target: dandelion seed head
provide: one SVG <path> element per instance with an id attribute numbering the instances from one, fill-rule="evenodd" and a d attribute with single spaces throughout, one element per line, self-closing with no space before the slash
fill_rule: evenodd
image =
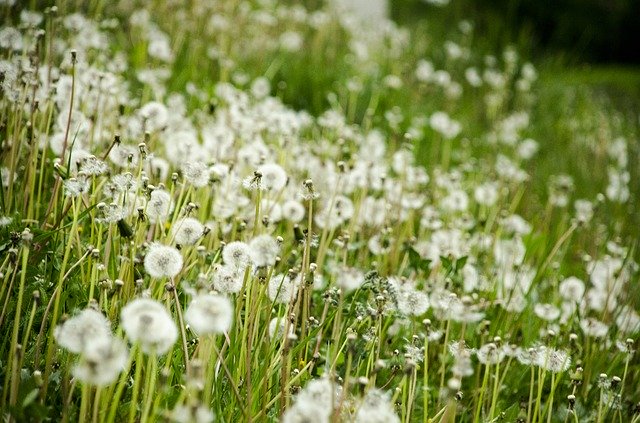
<path id="1" fill-rule="evenodd" d="M 609 330 L 609 326 L 603 322 L 596 319 L 588 317 L 580 320 L 580 326 L 585 335 L 596 338 L 605 338 Z"/>
<path id="2" fill-rule="evenodd" d="M 419 316 L 425 313 L 429 307 L 429 298 L 427 294 L 410 286 L 401 286 L 397 293 L 397 306 L 399 311 L 407 315 Z"/>
<path id="3" fill-rule="evenodd" d="M 280 251 L 280 245 L 274 238 L 269 235 L 259 235 L 251 240 L 249 243 L 251 260 L 256 267 L 265 267 L 274 265 Z"/>
<path id="4" fill-rule="evenodd" d="M 287 175 L 285 170 L 279 165 L 271 163 L 261 165 L 257 168 L 257 172 L 261 175 L 260 180 L 260 189 L 268 191 L 279 191 L 283 189 L 287 182 Z"/>
<path id="5" fill-rule="evenodd" d="M 355 422 L 360 423 L 392 423 L 401 422 L 395 411 L 388 395 L 379 390 L 374 388 L 369 390 L 365 396 L 360 407 L 357 410 L 355 417 Z"/>
<path id="6" fill-rule="evenodd" d="M 365 280 L 363 272 L 358 269 L 353 267 L 343 266 L 338 270 L 338 274 L 336 276 L 336 285 L 342 289 L 346 293 L 352 292 L 357 289 L 363 284 Z"/>
<path id="7" fill-rule="evenodd" d="M 177 423 L 212 423 L 216 419 L 214 414 L 207 406 L 200 404 L 188 405 L 179 405 L 174 408 L 171 413 L 171 418 Z"/>
<path id="8" fill-rule="evenodd" d="M 230 329 L 233 322 L 233 307 L 229 299 L 223 296 L 207 294 L 196 296 L 191 302 L 185 312 L 185 320 L 197 334 L 202 335 L 212 333 L 214 334 L 226 332 Z"/>
<path id="9" fill-rule="evenodd" d="M 538 303 L 534 305 L 534 313 L 540 318 L 544 320 L 550 321 L 554 321 L 560 317 L 560 309 L 557 307 L 551 304 Z"/>
<path id="10" fill-rule="evenodd" d="M 207 165 L 202 162 L 198 161 L 191 161 L 183 163 L 182 168 L 183 175 L 186 181 L 192 185 L 197 188 L 203 187 L 208 185 L 210 177 L 209 168 Z"/>
<path id="11" fill-rule="evenodd" d="M 173 202 L 170 195 L 167 191 L 158 189 L 151 192 L 149 200 L 146 207 L 145 212 L 151 223 L 161 223 L 167 220 L 173 208 Z"/>
<path id="12" fill-rule="evenodd" d="M 147 103 L 139 109 L 138 114 L 143 121 L 145 130 L 151 132 L 155 132 L 165 127 L 168 122 L 168 111 L 165 105 L 158 102 L 153 101 L 148 103 Z"/>
<path id="13" fill-rule="evenodd" d="M 270 320 L 268 331 L 270 339 L 281 339 L 285 333 L 286 321 L 284 317 L 277 317 Z M 293 326 L 289 325 L 288 335 L 293 335 Z"/>
<path id="14" fill-rule="evenodd" d="M 186 217 L 175 222 L 171 229 L 172 236 L 175 242 L 181 245 L 193 245 L 201 238 L 204 233 L 204 227 L 200 221 L 191 217 Z"/>
<path id="15" fill-rule="evenodd" d="M 303 205 L 299 202 L 295 200 L 287 200 L 282 206 L 282 217 L 287 220 L 293 223 L 298 223 L 304 219 L 305 213 L 305 209 Z"/>
<path id="16" fill-rule="evenodd" d="M 183 265 L 183 259 L 181 254 L 175 247 L 167 246 L 157 243 L 150 244 L 150 246 L 144 260 L 144 266 L 147 273 L 153 278 L 174 277 L 179 273 Z"/>
<path id="17" fill-rule="evenodd" d="M 103 314 L 91 308 L 87 308 L 67 320 L 55 329 L 54 334 L 56 340 L 60 346 L 74 353 L 80 353 L 84 351 L 87 346 L 100 340 L 110 338 L 111 334 L 110 323 Z"/>
<path id="18" fill-rule="evenodd" d="M 225 294 L 234 294 L 239 292 L 242 288 L 244 280 L 244 270 L 232 265 L 225 265 L 217 268 L 214 273 L 213 278 L 213 287 L 219 292 Z"/>
<path id="19" fill-rule="evenodd" d="M 585 291 L 585 285 L 583 281 L 574 276 L 570 276 L 562 281 L 559 286 L 559 292 L 562 298 L 568 301 L 575 302 L 579 302 L 583 296 Z"/>
<path id="20" fill-rule="evenodd" d="M 499 363 L 503 361 L 506 356 L 505 352 L 494 343 L 487 343 L 481 347 L 476 351 L 476 355 L 480 363 L 487 365 L 494 365 Z"/>
<path id="21" fill-rule="evenodd" d="M 545 348 L 540 350 L 540 353 L 536 356 L 535 364 L 548 371 L 555 373 L 567 371 L 571 364 L 571 359 L 566 351 L 553 348 Z"/>
<path id="22" fill-rule="evenodd" d="M 126 345 L 120 339 L 109 336 L 93 340 L 83 350 L 78 362 L 73 368 L 72 372 L 74 377 L 85 383 L 97 386 L 104 386 L 110 384 L 115 381 L 123 370 L 126 364 L 128 356 Z"/>
<path id="23" fill-rule="evenodd" d="M 300 276 L 293 277 L 289 275 L 280 275 L 272 276 L 268 282 L 267 293 L 268 297 L 275 303 L 287 303 L 293 299 L 294 299 L 297 294 L 300 283 Z"/>
<path id="24" fill-rule="evenodd" d="M 177 339 L 178 333 L 176 325 L 165 306 L 155 300 L 143 298 L 139 298 L 131 301 L 124 306 L 121 311 L 121 324 L 128 338 L 133 342 L 139 344 L 143 352 L 148 353 L 165 354 L 173 345 Z"/>

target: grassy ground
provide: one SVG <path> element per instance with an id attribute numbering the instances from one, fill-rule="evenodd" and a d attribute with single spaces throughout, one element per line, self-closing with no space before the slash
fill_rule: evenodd
<path id="1" fill-rule="evenodd" d="M 1 5 L 0 54 L 2 58 L 0 239 L 0 412 L 7 421 L 178 422 L 242 421 L 325 422 L 639 422 L 640 364 L 635 353 L 640 326 L 639 245 L 639 74 L 633 69 L 572 67 L 562 58 L 529 57 L 525 31 L 513 41 L 502 27 L 473 26 L 474 12 L 455 2 L 446 8 L 419 8 L 417 2 L 401 3 L 393 12 L 398 21 L 361 22 L 318 1 L 309 1 L 308 10 L 293 2 L 250 1 L 158 2 L 60 2 L 57 12 L 36 4 Z"/>

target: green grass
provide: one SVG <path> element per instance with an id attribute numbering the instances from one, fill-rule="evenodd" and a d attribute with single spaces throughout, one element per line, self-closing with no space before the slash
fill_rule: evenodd
<path id="1" fill-rule="evenodd" d="M 34 49 L 2 47 L 1 147 L 0 251 L 0 414 L 7 421 L 210 421 L 212 412 L 218 421 L 345 421 L 498 422 L 639 422 L 640 368 L 636 349 L 640 323 L 638 244 L 640 237 L 638 111 L 640 76 L 635 69 L 571 67 L 561 58 L 530 58 L 524 35 L 508 51 L 505 29 L 460 31 L 457 21 L 474 13 L 457 4 L 439 9 L 403 4 L 393 11 L 399 23 L 378 22 L 369 34 L 318 2 L 308 2 L 314 18 L 290 2 L 277 8 L 267 2 L 172 3 L 157 1 L 109 5 L 98 2 L 60 3 L 57 15 L 46 13 L 38 26 L 44 33 L 17 24 L 23 4 L 0 11 Z M 426 59 L 450 81 L 419 80 L 415 68 Z M 148 45 L 165 37 L 172 61 L 153 54 Z M 73 127 L 69 110 L 85 114 L 87 131 Z M 253 261 L 253 267 L 228 254 L 232 242 Z M 186 216 L 198 220 L 196 234 L 180 234 Z M 485 78 L 476 88 L 465 78 L 471 66 Z M 149 69 L 163 69 L 167 76 L 153 83 L 143 77 Z M 154 259 L 154 243 L 169 246 L 169 258 Z M 579 278 L 586 294 L 571 294 L 569 277 Z M 36 80 L 25 66 L 29 59 L 35 69 L 53 69 Z M 137 313 L 126 307 L 144 298 L 154 300 Z M 464 52 L 459 59 L 446 53 L 449 40 Z M 537 154 L 522 154 L 528 138 L 536 141 Z M 264 76 L 269 91 L 261 94 L 252 84 Z M 70 28 L 77 10 L 86 15 L 76 31 Z M 529 60 L 534 62 L 538 77 L 525 80 Z M 95 158 L 74 162 L 83 153 Z"/>

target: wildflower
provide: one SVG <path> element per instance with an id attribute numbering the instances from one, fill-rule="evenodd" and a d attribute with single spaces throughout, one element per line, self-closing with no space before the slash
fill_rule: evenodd
<path id="1" fill-rule="evenodd" d="M 255 266 L 262 267 L 273 266 L 276 262 L 276 260 L 280 251 L 280 246 L 276 239 L 268 235 L 261 235 L 256 237 L 249 242 L 251 260 Z"/>
<path id="2" fill-rule="evenodd" d="M 192 161 L 182 164 L 182 170 L 185 180 L 197 188 L 206 186 L 209 182 L 210 177 L 209 170 L 208 166 L 202 162 L 196 161 Z"/>
<path id="3" fill-rule="evenodd" d="M 524 160 L 529 160 L 538 152 L 539 148 L 538 142 L 529 138 L 524 140 L 519 143 L 517 149 L 517 153 L 520 158 Z"/>
<path id="4" fill-rule="evenodd" d="M 174 224 L 171 229 L 172 235 L 175 242 L 182 245 L 192 245 L 196 243 L 204 233 L 204 226 L 197 219 L 189 217 L 185 217 Z"/>
<path id="5" fill-rule="evenodd" d="M 240 270 L 243 270 L 251 264 L 251 249 L 246 243 L 239 241 L 234 241 L 224 246 L 222 253 L 222 257 L 225 264 Z"/>
<path id="6" fill-rule="evenodd" d="M 146 207 L 145 212 L 151 223 L 161 223 L 167 220 L 173 208 L 173 202 L 169 193 L 164 190 L 155 190 L 151 192 L 149 200 Z"/>
<path id="7" fill-rule="evenodd" d="M 329 417 L 331 413 L 331 409 L 328 410 L 321 405 L 312 403 L 300 403 L 296 402 L 293 406 L 289 407 L 282 416 L 281 423 L 303 423 L 307 422 L 322 423 L 329 423 L 330 421 Z"/>
<path id="8" fill-rule="evenodd" d="M 524 365 L 531 366 L 536 365 L 546 349 L 544 346 L 536 346 L 538 347 L 526 348 L 527 349 L 522 348 L 518 349 L 516 353 L 516 357 L 519 362 Z"/>
<path id="9" fill-rule="evenodd" d="M 122 193 L 133 192 L 136 190 L 138 186 L 137 182 L 132 173 L 128 172 L 120 173 L 113 176 L 110 181 L 114 188 L 116 192 Z"/>
<path id="10" fill-rule="evenodd" d="M 551 304 L 545 304 L 539 303 L 534 305 L 534 313 L 540 318 L 548 321 L 552 321 L 557 319 L 560 315 L 560 310 L 555 306 Z"/>
<path id="11" fill-rule="evenodd" d="M 634 333 L 640 329 L 640 316 L 634 309 L 627 305 L 624 305 L 620 310 L 618 315 L 616 317 L 616 324 L 620 330 L 625 333 Z"/>
<path id="12" fill-rule="evenodd" d="M 165 307 L 160 303 L 154 300 L 139 298 L 131 301 L 121 309 L 121 324 L 128 338 L 133 342 L 138 342 L 143 352 L 148 353 L 164 354 L 170 349 L 177 339 L 178 335 L 177 328 L 171 316 Z"/>
<path id="13" fill-rule="evenodd" d="M 364 275 L 360 270 L 354 267 L 342 267 L 339 271 L 339 273 L 336 279 L 336 285 L 342 289 L 346 294 L 357 289 L 363 284 L 365 280 Z"/>
<path id="14" fill-rule="evenodd" d="M 355 417 L 355 422 L 360 423 L 390 423 L 401 422 L 395 411 L 388 395 L 377 389 L 372 388 L 367 393 L 361 405 L 357 410 Z"/>
<path id="15" fill-rule="evenodd" d="M 87 175 L 100 175 L 104 173 L 108 170 L 107 164 L 101 160 L 92 155 L 83 159 L 80 164 L 79 171 Z"/>
<path id="16" fill-rule="evenodd" d="M 429 298 L 427 294 L 410 286 L 401 286 L 397 293 L 397 306 L 399 311 L 404 314 L 418 316 L 423 314 L 429 309 Z"/>
<path id="17" fill-rule="evenodd" d="M 544 348 L 538 356 L 535 364 L 548 371 L 555 373 L 567 371 L 571 364 L 571 359 L 566 351 L 550 348 Z"/>
<path id="18" fill-rule="evenodd" d="M 609 329 L 608 325 L 594 318 L 585 318 L 580 320 L 580 326 L 584 333 L 588 336 L 596 338 L 602 338 L 606 336 Z"/>
<path id="19" fill-rule="evenodd" d="M 305 215 L 305 211 L 304 206 L 295 200 L 287 200 L 282 206 L 282 214 L 283 218 L 293 223 L 301 222 Z"/>
<path id="20" fill-rule="evenodd" d="M 418 63 L 415 73 L 417 79 L 423 82 L 427 82 L 431 80 L 435 71 L 433 64 L 429 61 L 422 59 Z"/>
<path id="21" fill-rule="evenodd" d="M 300 283 L 300 277 L 293 277 L 289 275 L 275 275 L 269 280 L 267 288 L 267 295 L 274 303 L 286 303 L 292 300 L 297 294 Z"/>
<path id="22" fill-rule="evenodd" d="M 89 192 L 89 182 L 87 178 L 81 176 L 78 178 L 70 178 L 64 182 L 65 195 L 69 197 L 78 197 L 85 193 Z"/>
<path id="23" fill-rule="evenodd" d="M 627 338 L 626 341 L 617 340 L 616 343 L 616 348 L 621 352 L 631 355 L 635 354 L 634 343 L 635 341 L 631 338 Z"/>
<path id="24" fill-rule="evenodd" d="M 487 206 L 491 206 L 495 204 L 498 198 L 498 189 L 497 184 L 493 183 L 486 183 L 476 187 L 474 191 L 474 198 L 477 203 L 481 205 Z"/>
<path id="25" fill-rule="evenodd" d="M 497 263 L 502 266 L 507 266 L 518 265 L 522 263 L 526 252 L 524 244 L 520 238 L 517 237 L 512 239 L 507 239 L 497 240 L 494 245 L 494 257 Z"/>
<path id="26" fill-rule="evenodd" d="M 514 214 L 502 220 L 502 224 L 509 232 L 514 234 L 518 236 L 526 235 L 530 233 L 532 228 L 530 224 L 520 216 Z"/>
<path id="27" fill-rule="evenodd" d="M 492 365 L 497 364 L 503 361 L 506 355 L 503 349 L 498 347 L 495 343 L 491 342 L 484 345 L 476 351 L 476 355 L 480 363 L 487 365 Z"/>
<path id="28" fill-rule="evenodd" d="M 122 167 L 133 166 L 137 166 L 138 162 L 138 157 L 140 152 L 137 146 L 123 144 L 121 143 L 113 146 L 109 153 L 109 158 L 113 164 Z"/>
<path id="29" fill-rule="evenodd" d="M 161 103 L 152 101 L 141 107 L 138 113 L 144 123 L 144 131 L 155 132 L 165 127 L 168 120 L 168 111 L 165 105 Z"/>
<path id="30" fill-rule="evenodd" d="M 406 349 L 405 358 L 406 358 L 416 363 L 421 363 L 424 359 L 424 347 L 418 347 L 414 345 L 408 344 L 409 345 L 405 345 L 405 351 Z"/>
<path id="31" fill-rule="evenodd" d="M 152 243 L 144 259 L 144 265 L 145 269 L 150 276 L 154 278 L 159 278 L 166 277 L 173 278 L 179 273 L 182 268 L 183 262 L 182 256 L 176 248 L 162 245 L 158 243 Z"/>
<path id="32" fill-rule="evenodd" d="M 273 339 L 281 339 L 285 333 L 286 321 L 284 317 L 277 317 L 270 320 L 268 331 L 269 337 Z M 288 335 L 293 335 L 293 325 L 289 325 Z"/>
<path id="33" fill-rule="evenodd" d="M 353 216 L 355 209 L 352 201 L 346 196 L 339 195 L 334 198 L 332 202 L 319 212 L 317 216 L 316 223 L 323 227 L 333 228 L 348 220 Z"/>
<path id="34" fill-rule="evenodd" d="M 211 333 L 222 333 L 229 330 L 233 321 L 233 307 L 230 301 L 226 298 L 221 296 L 207 294 L 209 295 L 199 295 L 192 300 L 185 313 L 185 320 L 195 332 L 201 335 Z"/>
<path id="35" fill-rule="evenodd" d="M 96 339 L 86 345 L 81 355 L 78 363 L 74 366 L 73 371 L 74 377 L 81 381 L 92 385 L 101 386 L 107 385 L 115 381 L 126 365 L 128 354 L 126 346 L 119 338 L 108 337 Z"/>
<path id="36" fill-rule="evenodd" d="M 368 239 L 367 246 L 370 252 L 375 255 L 382 255 L 387 253 L 390 249 L 390 242 L 387 238 L 380 235 L 381 234 L 377 234 Z"/>
<path id="37" fill-rule="evenodd" d="M 585 287 L 584 282 L 576 277 L 572 276 L 565 279 L 560 283 L 559 288 L 559 292 L 561 297 L 568 301 L 579 302 L 583 296 L 585 291 Z"/>
<path id="38" fill-rule="evenodd" d="M 103 314 L 91 308 L 87 308 L 67 320 L 56 328 L 54 334 L 55 338 L 59 345 L 68 350 L 75 353 L 80 353 L 84 351 L 87 346 L 103 339 L 109 338 L 111 335 L 110 323 Z"/>
<path id="39" fill-rule="evenodd" d="M 296 398 L 296 400 L 308 403 L 313 403 L 318 404 L 326 408 L 327 411 L 331 409 L 332 405 L 337 403 L 342 393 L 342 388 L 334 383 L 326 377 L 320 377 L 322 378 L 313 379 L 308 382 L 304 389 L 300 392 Z"/>
<path id="40" fill-rule="evenodd" d="M 282 33 L 279 40 L 281 45 L 282 49 L 288 52 L 295 52 L 299 51 L 302 47 L 304 41 L 302 37 L 298 32 L 292 31 L 287 31 Z"/>
<path id="41" fill-rule="evenodd" d="M 217 268 L 213 277 L 213 287 L 219 292 L 225 294 L 232 294 L 240 292 L 242 288 L 244 280 L 244 275 L 243 270 L 231 265 L 225 265 Z"/>
<path id="42" fill-rule="evenodd" d="M 432 129 L 441 134 L 444 138 L 449 139 L 455 138 L 461 131 L 461 127 L 460 123 L 450 118 L 449 115 L 444 112 L 435 112 L 430 118 L 429 122 Z"/>
<path id="43" fill-rule="evenodd" d="M 175 407 L 171 413 L 171 418 L 177 423 L 211 423 L 216 419 L 214 414 L 207 406 L 200 404 L 194 405 L 179 405 Z"/>
<path id="44" fill-rule="evenodd" d="M 279 165 L 271 163 L 272 164 L 264 164 L 258 167 L 257 172 L 261 175 L 260 180 L 260 189 L 268 191 L 279 191 L 283 189 L 287 182 L 287 175 L 284 169 Z"/>
<path id="45" fill-rule="evenodd" d="M 22 35 L 18 30 L 9 26 L 7 26 L 0 29 L 0 48 L 11 50 L 18 51 L 22 50 L 24 43 Z"/>
<path id="46" fill-rule="evenodd" d="M 574 202 L 574 206 L 576 215 L 576 219 L 581 223 L 588 223 L 592 219 L 594 212 L 594 206 L 592 202 L 585 200 L 579 199 Z"/>

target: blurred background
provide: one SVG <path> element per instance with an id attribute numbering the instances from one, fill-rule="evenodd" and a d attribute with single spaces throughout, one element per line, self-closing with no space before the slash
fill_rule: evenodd
<path id="1" fill-rule="evenodd" d="M 419 29 L 427 24 L 430 32 L 440 31 L 444 39 L 461 20 L 470 20 L 474 24 L 475 43 L 486 51 L 493 51 L 497 56 L 507 45 L 514 45 L 523 57 L 534 62 L 541 69 L 543 83 L 561 86 L 588 86 L 596 92 L 601 91 L 625 109 L 637 110 L 640 105 L 640 18 L 640 0 L 387 0 L 388 14 L 399 24 Z M 374 4 L 380 0 L 370 0 Z"/>
<path id="2" fill-rule="evenodd" d="M 495 44 L 496 49 L 500 49 L 506 44 L 514 43 L 537 58 L 553 56 L 574 64 L 579 63 L 640 65 L 640 1 L 634 0 L 390 0 L 390 13 L 394 20 L 419 22 L 424 17 L 439 14 L 444 22 L 454 19 L 472 19 L 476 25 L 478 33 Z"/>

